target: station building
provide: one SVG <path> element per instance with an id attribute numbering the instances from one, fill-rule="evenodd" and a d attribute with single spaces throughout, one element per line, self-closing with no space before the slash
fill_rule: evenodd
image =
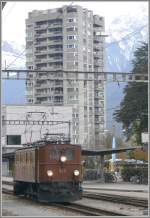
<path id="1" fill-rule="evenodd" d="M 58 106 L 52 107 L 53 106 L 32 105 L 3 105 L 2 108 L 2 146 L 3 152 L 12 152 L 18 148 L 22 147 L 22 144 L 30 143 L 39 140 L 43 139 L 47 134 L 51 134 L 52 136 L 56 134 L 61 134 L 63 138 L 63 136 L 71 138 L 71 142 L 74 143 L 74 134 L 75 130 L 72 128 L 73 116 L 72 111 L 72 107 L 62 107 Z"/>
<path id="2" fill-rule="evenodd" d="M 22 147 L 22 144 L 30 143 L 39 140 L 43 139 L 47 134 L 61 134 L 66 137 L 70 137 L 71 143 L 76 144 L 80 144 L 85 150 L 87 147 L 86 140 L 84 132 L 80 132 L 79 127 L 76 121 L 78 117 L 76 117 L 76 113 L 74 111 L 74 107 L 70 105 L 66 106 L 62 106 L 40 105 L 27 104 L 25 105 L 2 105 L 2 136 L 1 140 L 3 153 L 12 152 L 18 148 Z M 80 127 L 84 128 L 84 122 L 80 122 Z M 75 139 L 79 139 L 78 141 Z M 89 134 L 89 132 L 86 133 Z"/>

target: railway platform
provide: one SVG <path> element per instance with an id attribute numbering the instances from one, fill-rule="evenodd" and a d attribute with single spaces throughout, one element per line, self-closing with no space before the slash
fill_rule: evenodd
<path id="1" fill-rule="evenodd" d="M 137 197 L 145 199 L 148 199 L 149 188 L 148 185 L 138 184 L 134 184 L 127 182 L 109 183 L 100 183 L 97 181 L 84 181 L 83 184 L 83 189 L 99 193 L 105 193 L 117 195 L 133 197 Z"/>

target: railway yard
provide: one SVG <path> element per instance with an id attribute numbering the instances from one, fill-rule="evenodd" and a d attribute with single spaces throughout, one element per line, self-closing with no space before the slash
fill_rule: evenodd
<path id="1" fill-rule="evenodd" d="M 13 179 L 9 177 L 5 177 L 2 182 L 3 186 L 2 206 L 2 210 L 3 216 L 148 216 L 148 185 L 140 185 L 120 182 L 118 183 L 101 184 L 96 181 L 86 182 L 83 183 L 83 196 L 82 200 L 75 201 L 74 203 L 64 204 L 44 203 L 40 203 L 26 198 L 22 196 L 13 196 Z"/>

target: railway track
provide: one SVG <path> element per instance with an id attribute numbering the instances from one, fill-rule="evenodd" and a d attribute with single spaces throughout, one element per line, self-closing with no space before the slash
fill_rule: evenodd
<path id="1" fill-rule="evenodd" d="M 120 203 L 124 204 L 138 207 L 142 207 L 147 208 L 148 206 L 148 200 L 144 199 L 140 199 L 135 197 L 124 196 L 111 194 L 101 193 L 93 193 L 88 191 L 84 191 L 83 193 L 83 197 L 97 200 L 112 201 L 110 202 Z M 9 181 L 3 181 L 2 184 L 11 185 L 13 185 L 13 182 Z"/>
<path id="2" fill-rule="evenodd" d="M 83 197 L 92 199 L 99 200 L 109 201 L 117 203 L 122 203 L 128 205 L 130 205 L 138 207 L 138 206 L 141 207 L 147 208 L 148 206 L 148 200 L 144 199 L 140 199 L 133 197 L 126 196 L 116 195 L 101 193 L 95 193 L 84 191 L 83 193 Z"/>
<path id="3" fill-rule="evenodd" d="M 62 204 L 58 204 L 52 203 L 54 204 L 50 204 L 59 208 L 60 208 L 69 210 L 80 213 L 87 216 L 125 216 L 124 214 L 105 210 L 100 209 L 91 207 L 89 206 L 87 206 L 75 203 Z M 6 188 L 4 188 L 2 189 L 3 193 L 13 195 L 13 190 L 9 190 Z M 47 203 L 41 203 L 37 202 L 41 205 L 50 205 Z M 24 198 L 23 196 L 19 196 L 20 198 Z M 7 184 L 8 186 L 8 183 Z M 10 183 L 9 184 L 10 186 Z"/>
<path id="4" fill-rule="evenodd" d="M 64 205 L 59 206 L 61 205 L 58 206 L 60 207 L 72 210 L 73 211 L 79 212 L 85 214 L 83 215 L 92 216 L 126 216 L 123 214 L 118 212 L 114 212 L 100 209 L 91 207 L 87 205 L 87 206 L 75 203 L 70 203 L 72 204 Z"/>
<path id="5" fill-rule="evenodd" d="M 116 203 L 120 203 L 133 206 L 139 207 L 148 208 L 148 201 L 145 199 L 138 199 L 134 197 L 124 196 L 110 194 L 100 193 L 94 193 L 86 191 L 84 191 L 83 194 L 83 199 L 86 198 L 92 199 L 95 200 L 101 200 Z M 59 208 L 70 210 L 75 212 L 79 212 L 84 215 L 91 216 L 125 216 L 125 214 L 119 212 L 115 212 L 92 207 L 83 205 L 79 203 L 71 203 L 67 204 L 52 204 L 55 206 Z M 6 187 L 4 188 L 3 186 L 3 193 L 10 194 L 12 195 L 13 194 L 13 190 L 9 189 Z M 14 182 L 7 181 L 3 181 L 2 185 L 3 184 L 7 185 L 8 187 L 12 187 L 13 183 Z M 45 205 L 45 204 L 41 203 L 39 204 Z M 46 204 L 48 207 L 48 203 Z M 23 196 L 20 197 L 23 198 Z"/>

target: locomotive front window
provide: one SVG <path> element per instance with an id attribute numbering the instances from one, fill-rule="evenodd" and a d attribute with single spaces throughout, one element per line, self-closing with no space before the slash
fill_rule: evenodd
<path id="1" fill-rule="evenodd" d="M 75 158 L 75 150 L 73 149 L 66 149 L 65 151 L 65 155 L 67 158 L 67 160 L 74 160 Z"/>
<path id="2" fill-rule="evenodd" d="M 60 151 L 59 151 L 55 149 L 51 149 L 49 155 L 50 155 L 50 159 L 55 160 L 59 160 L 60 155 Z"/>
<path id="3" fill-rule="evenodd" d="M 75 150 L 70 148 L 66 148 L 68 149 L 57 150 L 59 149 L 50 149 L 49 154 L 50 159 L 53 160 L 59 160 L 62 155 L 66 157 L 68 161 L 69 160 L 74 160 L 75 158 Z"/>

